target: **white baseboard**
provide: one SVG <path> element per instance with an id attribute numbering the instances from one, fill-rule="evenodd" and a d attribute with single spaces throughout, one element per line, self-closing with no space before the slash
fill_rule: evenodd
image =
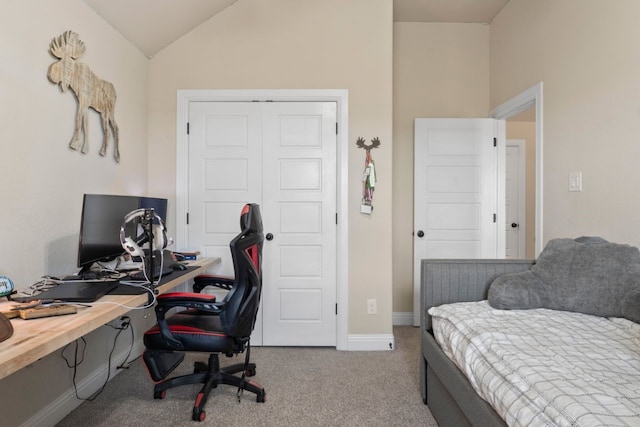
<path id="1" fill-rule="evenodd" d="M 395 326 L 413 326 L 413 312 L 395 312 L 392 314 L 393 324 Z"/>
<path id="2" fill-rule="evenodd" d="M 395 343 L 393 334 L 382 334 L 378 335 L 372 334 L 352 334 L 348 336 L 347 351 L 385 351 L 393 350 Z"/>
<path id="3" fill-rule="evenodd" d="M 84 401 L 77 399 L 73 387 L 71 387 L 63 393 L 55 400 L 30 417 L 21 427 L 52 427 L 60 421 Z M 89 396 L 97 391 L 103 384 L 107 374 L 107 363 L 104 364 L 95 370 L 81 381 L 77 383 L 78 396 Z M 128 347 L 112 357 L 111 370 L 111 379 L 121 371 L 117 367 L 125 358 L 129 352 Z M 133 360 L 143 353 L 144 347 L 142 340 L 140 338 L 134 345 L 128 360 Z"/>

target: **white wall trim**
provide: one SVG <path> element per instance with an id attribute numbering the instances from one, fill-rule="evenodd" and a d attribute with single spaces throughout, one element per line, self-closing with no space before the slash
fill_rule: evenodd
<path id="1" fill-rule="evenodd" d="M 337 201 L 338 219 L 337 242 L 337 283 L 336 296 L 338 307 L 336 331 L 336 349 L 341 350 L 348 350 L 348 280 L 349 262 L 348 231 L 349 227 L 348 196 L 348 140 L 349 126 L 348 119 L 349 91 L 345 89 L 315 89 L 305 90 L 301 89 L 261 90 L 177 90 L 176 154 L 176 218 L 186 217 L 188 202 L 186 198 L 188 193 L 187 171 L 188 163 L 188 153 L 186 128 L 189 114 L 188 107 L 190 102 L 271 101 L 300 101 L 304 102 L 323 101 L 332 101 L 337 103 L 337 115 L 339 123 L 337 139 Z M 176 221 L 176 247 L 180 248 L 181 242 L 185 241 L 187 233 L 185 221 Z"/>
<path id="2" fill-rule="evenodd" d="M 392 315 L 393 322 L 393 326 L 413 326 L 413 312 L 393 312 Z"/>
<path id="3" fill-rule="evenodd" d="M 527 89 L 513 98 L 499 105 L 490 112 L 490 117 L 498 119 L 506 119 L 535 106 L 536 156 L 536 172 L 535 183 L 536 189 L 535 206 L 535 257 L 539 255 L 543 247 L 543 81 L 538 83 Z"/>
<path id="4" fill-rule="evenodd" d="M 506 253 L 506 232 L 505 227 L 500 225 L 501 223 L 500 219 L 506 217 L 506 206 L 505 204 L 506 198 L 506 125 L 505 120 L 495 120 L 495 126 L 494 133 L 497 139 L 496 166 L 497 169 L 496 174 L 497 181 L 496 186 L 496 191 L 497 215 L 498 221 L 496 229 L 496 258 L 504 258 Z"/>
<path id="5" fill-rule="evenodd" d="M 389 351 L 395 348 L 394 334 L 350 334 L 348 337 L 348 346 L 347 350 L 352 351 Z"/>
<path id="6" fill-rule="evenodd" d="M 49 427 L 61 421 L 75 409 L 84 402 L 77 399 L 74 391 L 73 386 L 60 394 L 58 398 L 42 408 L 20 426 L 23 427 Z M 78 395 L 84 397 L 96 392 L 103 384 L 107 374 L 107 361 L 103 364 L 77 383 Z M 128 346 L 112 357 L 111 364 L 111 376 L 109 380 L 113 379 L 118 374 L 125 369 L 116 369 L 129 355 L 129 361 L 135 360 L 135 358 L 142 354 L 145 348 L 142 339 L 138 339 L 131 350 L 130 355 Z M 153 384 L 150 380 L 149 384 L 150 390 Z"/>

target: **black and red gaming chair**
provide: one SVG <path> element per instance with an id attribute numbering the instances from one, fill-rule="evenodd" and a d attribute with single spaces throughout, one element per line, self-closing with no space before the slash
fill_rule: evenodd
<path id="1" fill-rule="evenodd" d="M 263 386 L 244 378 L 255 375 L 256 365 L 250 362 L 250 336 L 254 327 L 260 299 L 262 283 L 261 267 L 262 247 L 264 238 L 260 210 L 258 204 L 248 204 L 243 207 L 240 221 L 241 233 L 230 242 L 235 277 L 227 278 L 209 275 L 199 276 L 194 279 L 194 293 L 177 292 L 158 295 L 156 310 L 158 324 L 144 334 L 145 350 L 143 359 L 152 379 L 157 382 L 154 388 L 154 398 L 163 399 L 167 389 L 186 384 L 204 384 L 197 396 L 193 410 L 193 420 L 203 421 L 207 415 L 203 409 L 211 389 L 220 384 L 228 384 L 238 387 L 238 399 L 244 389 L 256 394 L 258 402 L 265 402 L 266 395 Z M 208 364 L 196 362 L 193 374 L 164 379 L 184 360 L 184 352 L 210 352 Z M 220 368 L 218 353 L 229 357 L 246 351 L 245 362 Z M 221 302 L 217 302 L 215 296 L 199 293 L 202 289 L 210 285 L 221 287 L 230 290 Z M 186 309 L 168 317 L 166 313 L 174 307 L 181 307 Z"/>

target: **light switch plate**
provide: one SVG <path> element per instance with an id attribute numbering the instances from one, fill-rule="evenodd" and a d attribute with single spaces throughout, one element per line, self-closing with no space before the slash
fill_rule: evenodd
<path id="1" fill-rule="evenodd" d="M 578 192 L 582 191 L 582 172 L 570 172 L 569 175 L 569 191 L 572 192 Z"/>

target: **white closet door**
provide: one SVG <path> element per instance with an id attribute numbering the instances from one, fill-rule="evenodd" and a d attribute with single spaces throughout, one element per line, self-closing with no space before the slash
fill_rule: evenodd
<path id="1" fill-rule="evenodd" d="M 264 231 L 274 237 L 265 243 L 265 254 L 270 260 L 264 270 L 263 309 L 263 344 L 268 345 L 305 345 L 336 346 L 336 144 L 336 102 L 284 102 L 265 104 L 263 119 L 264 210 L 269 219 Z"/>
<path id="2" fill-rule="evenodd" d="M 228 248 L 229 241 L 238 233 L 239 213 L 243 203 L 254 202 L 261 205 L 266 240 L 263 251 L 263 286 L 262 305 L 252 339 L 253 344 L 274 345 L 336 345 L 336 154 L 336 102 L 239 102 L 194 102 L 190 104 L 189 165 L 189 247 L 202 250 L 205 256 L 219 256 L 223 258 L 221 274 L 234 274 Z"/>
<path id="3" fill-rule="evenodd" d="M 233 267 L 229 250 L 229 241 L 239 233 L 239 217 L 242 207 L 249 202 L 262 203 L 262 160 L 261 151 L 262 127 L 261 108 L 259 104 L 242 102 L 190 102 L 189 107 L 189 195 L 188 212 L 189 218 L 187 247 L 200 250 L 207 257 L 222 257 L 222 262 L 219 273 L 233 276 Z"/>

